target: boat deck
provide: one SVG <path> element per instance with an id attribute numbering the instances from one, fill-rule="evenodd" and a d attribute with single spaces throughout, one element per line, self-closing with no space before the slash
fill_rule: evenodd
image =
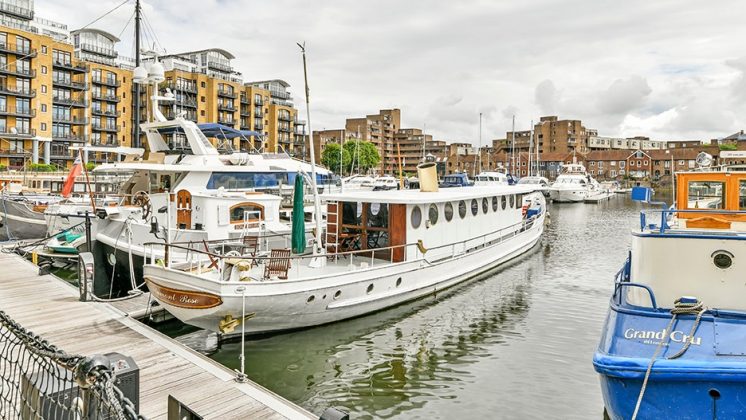
<path id="1" fill-rule="evenodd" d="M 140 369 L 140 413 L 151 419 L 167 419 L 169 394 L 206 419 L 246 418 L 257 419 L 304 419 L 317 418 L 305 410 L 252 382 L 236 383 L 234 372 L 168 337 L 134 320 L 121 310 L 110 304 L 78 301 L 78 291 L 65 282 L 50 275 L 38 276 L 36 267 L 17 255 L 0 253 L 0 262 L 5 268 L 0 275 L 0 308 L 21 325 L 43 337 L 67 352 L 87 355 L 117 352 L 133 357 Z M 137 300 L 126 304 L 136 308 Z"/>

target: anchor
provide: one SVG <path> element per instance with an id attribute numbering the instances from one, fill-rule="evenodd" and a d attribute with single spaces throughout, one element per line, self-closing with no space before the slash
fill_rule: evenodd
<path id="1" fill-rule="evenodd" d="M 255 312 L 246 314 L 243 318 L 235 318 L 229 314 L 222 318 L 219 322 L 219 329 L 222 334 L 228 334 L 233 332 L 237 326 L 239 326 L 242 321 L 244 322 L 256 316 Z"/>

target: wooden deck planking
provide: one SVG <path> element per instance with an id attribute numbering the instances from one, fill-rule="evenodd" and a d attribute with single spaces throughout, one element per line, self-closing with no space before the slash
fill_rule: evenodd
<path id="1" fill-rule="evenodd" d="M 8 254 L 0 254 L 0 264 L 7 268 L 0 273 L 0 308 L 24 327 L 40 335 L 66 352 L 88 355 L 118 352 L 134 358 L 140 369 L 140 405 L 142 414 L 152 419 L 166 419 L 168 395 L 172 395 L 207 419 L 253 418 L 272 419 L 294 418 L 302 419 L 315 418 L 312 414 L 251 382 L 239 384 L 234 381 L 235 374 L 223 366 L 130 318 L 124 311 L 145 310 L 148 298 L 145 294 L 127 303 L 108 304 L 78 301 L 77 290 L 61 280 L 49 275 L 36 276 L 37 268 L 20 257 Z"/>

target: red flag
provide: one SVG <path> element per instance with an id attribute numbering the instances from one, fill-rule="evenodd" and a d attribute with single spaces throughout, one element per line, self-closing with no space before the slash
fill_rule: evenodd
<path id="1" fill-rule="evenodd" d="M 78 155 L 64 184 L 62 190 L 62 196 L 66 198 L 70 196 L 73 190 L 75 179 L 82 171 L 82 160 L 80 155 Z"/>

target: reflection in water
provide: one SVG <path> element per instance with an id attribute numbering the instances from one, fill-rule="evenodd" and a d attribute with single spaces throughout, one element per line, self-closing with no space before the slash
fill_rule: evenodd
<path id="1" fill-rule="evenodd" d="M 551 206 L 552 223 L 538 248 L 483 280 L 473 281 L 443 294 L 366 317 L 312 329 L 247 342 L 247 371 L 251 379 L 318 414 L 331 405 L 349 411 L 353 418 L 600 418 L 602 404 L 596 375 L 590 362 L 607 308 L 613 274 L 623 262 L 629 242 L 629 231 L 637 219 L 633 204 L 620 197 L 598 205 L 571 204 Z M 212 358 L 237 369 L 239 342 L 225 343 Z"/>

